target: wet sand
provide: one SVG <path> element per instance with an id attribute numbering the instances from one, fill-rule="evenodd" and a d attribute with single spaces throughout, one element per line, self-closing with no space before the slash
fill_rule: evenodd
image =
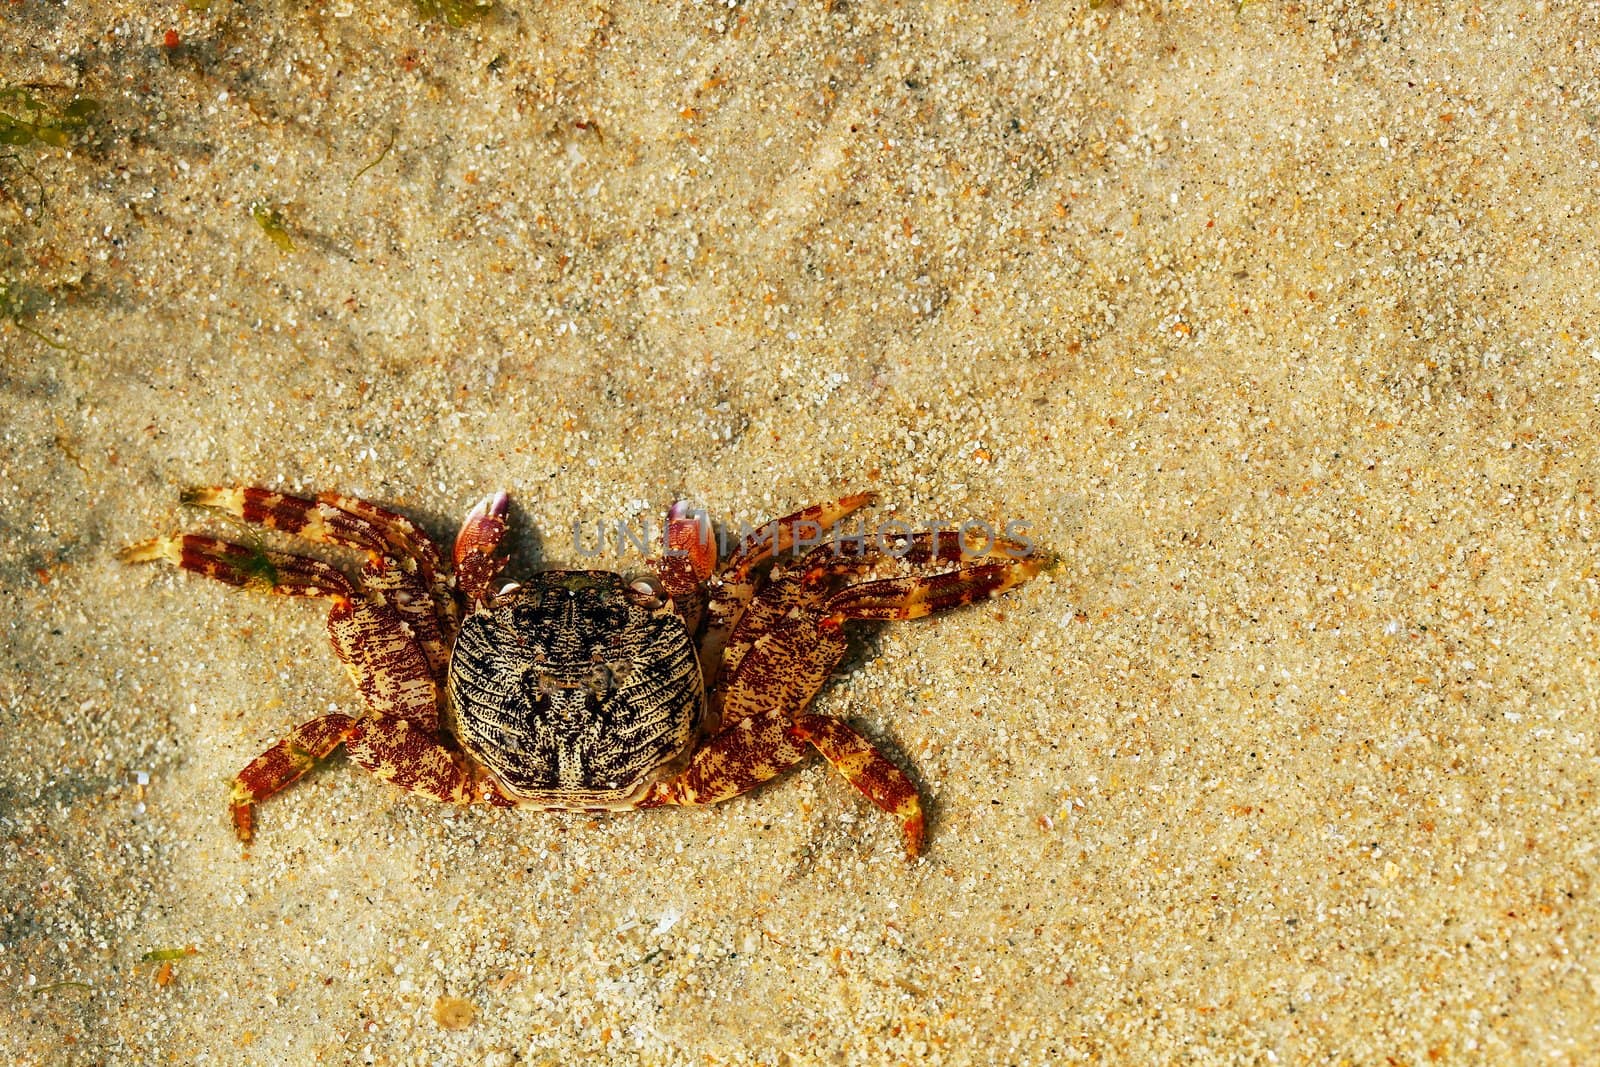
<path id="1" fill-rule="evenodd" d="M 1454 14 L 1270 6 L 503 5 L 462 29 L 419 19 L 401 2 L 255 6 L 215 0 L 203 11 L 175 4 L 13 5 L 0 37 L 0 80 L 61 113 L 75 94 L 101 105 L 66 149 L 42 141 L 0 154 L 0 270 L 18 321 L 0 321 L 0 729 L 0 978 L 9 1006 L 0 1059 L 27 1064 L 1585 1063 L 1600 1055 L 1595 738 L 1600 735 L 1594 412 L 1600 381 L 1594 211 L 1600 95 L 1592 17 L 1516 3 Z M 1005 599 L 865 638 L 816 707 L 854 723 L 912 769 L 931 809 L 928 854 L 907 864 L 895 828 L 818 762 L 720 808 L 601 816 L 440 808 L 335 760 L 261 809 L 259 840 L 242 850 L 225 819 L 228 778 L 291 725 L 358 699 L 327 647 L 320 608 L 115 561 L 118 547 L 179 528 L 240 532 L 178 505 L 182 486 L 238 482 L 358 494 L 407 512 L 442 539 L 486 491 L 515 495 L 518 570 L 578 562 L 571 524 L 654 522 L 678 496 L 747 522 L 865 487 L 904 521 L 1020 521 L 1060 562 Z"/>

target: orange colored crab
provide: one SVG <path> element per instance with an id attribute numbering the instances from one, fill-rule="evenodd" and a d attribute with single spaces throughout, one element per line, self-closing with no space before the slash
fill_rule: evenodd
<path id="1" fill-rule="evenodd" d="M 328 627 L 333 649 L 356 683 L 365 708 L 360 714 L 331 713 L 304 722 L 242 769 L 233 780 L 230 812 L 240 840 L 253 837 L 256 804 L 285 788 L 337 748 L 379 777 L 437 801 L 573 809 L 621 809 L 712 804 L 750 790 L 818 752 L 874 805 L 900 819 L 909 855 L 920 852 L 925 830 L 917 790 L 904 773 L 849 724 L 808 710 L 846 651 L 845 625 L 854 620 L 908 620 L 996 595 L 1034 576 L 1041 564 L 1022 545 L 993 538 L 977 549 L 954 531 L 901 534 L 886 546 L 826 541 L 802 553 L 795 546 L 874 499 L 866 493 L 807 508 L 765 525 L 720 561 L 706 524 L 675 504 L 665 524 L 666 555 L 653 562 L 657 578 L 631 582 L 606 571 L 546 571 L 494 591 L 509 499 L 496 493 L 472 508 L 455 541 L 452 565 L 410 519 L 362 500 L 328 493 L 312 500 L 252 487 L 192 489 L 183 499 L 313 542 L 361 550 L 368 558 L 357 583 L 328 563 L 192 533 L 150 540 L 124 550 L 126 562 L 160 560 L 240 587 L 331 600 Z M 913 572 L 872 578 L 894 560 L 900 556 Z"/>

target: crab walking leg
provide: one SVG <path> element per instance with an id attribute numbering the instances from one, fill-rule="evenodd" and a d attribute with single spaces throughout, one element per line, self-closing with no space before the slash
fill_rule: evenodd
<path id="1" fill-rule="evenodd" d="M 331 714 L 308 721 L 294 728 L 289 735 L 255 758 L 232 780 L 230 809 L 235 832 L 241 842 L 250 842 L 254 835 L 254 805 L 282 790 L 297 780 L 351 736 L 356 724 L 355 718 L 340 714 Z"/>
<path id="2" fill-rule="evenodd" d="M 1015 563 L 975 563 L 928 577 L 891 577 L 848 587 L 826 599 L 817 612 L 800 611 L 800 616 L 757 635 L 726 678 L 722 696 L 723 726 L 771 707 L 785 707 L 797 716 L 804 712 L 846 653 L 845 622 L 860 620 L 916 619 L 1004 592 L 1038 571 L 1032 560 Z"/>
<path id="3" fill-rule="evenodd" d="M 337 597 L 328 615 L 327 628 L 336 655 L 345 666 L 368 709 L 370 718 L 407 721 L 435 740 L 439 732 L 439 688 L 422 651 L 392 608 L 359 598 Z"/>
<path id="4" fill-rule="evenodd" d="M 397 554 L 414 559 L 430 580 L 439 570 L 439 550 L 428 536 L 407 517 L 362 499 L 334 493 L 322 493 L 316 498 L 319 504 L 332 506 L 347 514 L 363 520 L 379 533 L 386 545 Z"/>
<path id="5" fill-rule="evenodd" d="M 443 803 L 468 804 L 475 800 L 474 775 L 460 755 L 444 746 L 437 737 L 406 718 L 365 719 L 356 726 L 354 734 L 346 743 L 346 752 L 350 759 L 379 778 L 407 790 Z"/>
<path id="6" fill-rule="evenodd" d="M 835 616 L 805 616 L 757 638 L 727 681 L 722 707 L 724 734 L 771 713 L 763 709 L 787 708 L 796 738 L 810 742 L 860 793 L 901 822 L 909 855 L 914 857 L 921 849 L 923 822 L 916 790 L 902 772 L 865 739 L 842 722 L 804 713 L 845 654 L 848 646 L 841 617 Z"/>
<path id="7" fill-rule="evenodd" d="M 792 731 L 795 736 L 812 744 L 837 771 L 856 789 L 876 806 L 901 821 L 908 858 L 915 858 L 922 851 L 925 825 L 917 790 L 908 777 L 867 739 L 841 720 L 808 714 L 796 717 Z"/>
<path id="8" fill-rule="evenodd" d="M 802 526 L 808 527 L 818 537 L 851 513 L 876 501 L 875 493 L 865 492 L 845 496 L 834 502 L 814 505 L 770 522 L 744 539 L 717 575 L 708 584 L 707 614 L 709 621 L 700 644 L 700 659 L 709 685 L 721 675 L 723 652 L 756 588 L 752 573 L 762 563 L 792 548 Z"/>
<path id="9" fill-rule="evenodd" d="M 464 758 L 441 743 L 439 715 L 439 687 L 423 652 L 391 608 L 360 599 L 337 598 L 329 614 L 328 629 L 334 648 L 361 694 L 370 713 L 357 724 L 345 747 L 351 760 L 383 780 L 441 802 L 463 804 L 472 802 L 474 777 Z"/>
<path id="10" fill-rule="evenodd" d="M 925 577 L 908 577 L 884 579 L 849 587 L 829 599 L 823 609 L 840 620 L 903 620 L 919 618 L 995 596 L 1033 577 L 1042 565 L 1040 561 L 1027 560 L 1010 563 L 973 563 L 949 572 Z"/>
<path id="11" fill-rule="evenodd" d="M 391 554 L 412 560 L 431 582 L 439 568 L 439 552 L 430 539 L 407 517 L 358 498 L 329 493 L 312 500 L 252 486 L 193 487 L 181 493 L 182 502 L 212 508 L 248 522 L 318 542 L 363 550 L 381 555 Z"/>
<path id="12" fill-rule="evenodd" d="M 802 529 L 809 531 L 808 537 L 820 536 L 849 514 L 876 501 L 876 493 L 864 492 L 848 495 L 832 502 L 812 505 L 791 514 L 769 522 L 745 538 L 725 563 L 724 576 L 735 581 L 746 579 L 756 566 L 791 549 Z"/>
<path id="13" fill-rule="evenodd" d="M 391 608 L 402 619 L 425 654 L 435 679 L 442 679 L 447 668 L 451 629 L 446 631 L 454 614 L 442 621 L 434 599 L 417 572 L 397 565 L 390 556 L 372 556 L 362 568 L 360 583 L 362 591 L 374 602 Z"/>
<path id="14" fill-rule="evenodd" d="M 845 557 L 828 544 L 818 546 L 792 566 L 774 574 L 757 599 L 777 602 L 767 609 L 779 616 L 788 614 L 796 604 L 816 605 L 825 601 L 840 579 L 869 574 L 892 559 L 908 565 L 953 564 L 957 567 L 939 574 L 907 578 L 911 582 L 957 574 L 977 566 L 1016 567 L 1015 580 L 1008 582 L 1000 592 L 1037 574 L 1046 560 L 1019 543 L 993 538 L 982 549 L 963 543 L 959 531 L 947 530 L 898 537 L 859 555 Z M 744 618 L 753 624 L 755 603 Z"/>
<path id="15" fill-rule="evenodd" d="M 351 596 L 353 591 L 348 578 L 334 567 L 310 558 L 268 551 L 203 535 L 186 534 L 148 540 L 125 548 L 118 555 L 123 562 L 136 563 L 162 560 L 180 568 L 237 586 L 281 595 L 322 597 Z"/>
<path id="16" fill-rule="evenodd" d="M 164 559 L 182 568 L 232 584 L 283 595 L 327 597 L 333 601 L 326 626 L 336 655 L 344 664 L 373 715 L 408 719 L 432 734 L 438 733 L 438 684 L 426 655 L 396 608 L 355 595 L 347 578 L 333 567 L 308 558 L 260 550 L 199 535 L 182 535 L 139 543 L 124 550 L 120 557 L 129 563 Z"/>
<path id="17" fill-rule="evenodd" d="M 800 604 L 797 616 L 752 633 L 738 633 L 739 641 L 730 647 L 719 709 L 724 726 L 772 707 L 784 707 L 797 716 L 806 709 L 841 660 L 847 648 L 843 625 L 850 620 L 895 620 L 914 619 L 967 604 L 1005 591 L 1038 572 L 1037 560 L 1002 563 L 973 563 L 933 576 L 888 578 L 848 587 L 808 610 L 808 605 Z"/>
<path id="18" fill-rule="evenodd" d="M 810 754 L 811 748 L 791 736 L 789 718 L 779 711 L 770 710 L 746 718 L 718 733 L 696 752 L 687 768 L 677 776 L 655 784 L 638 806 L 647 808 L 668 805 L 704 806 L 717 803 L 748 791 L 795 766 Z"/>
<path id="19" fill-rule="evenodd" d="M 774 574 L 747 604 L 728 638 L 723 654 L 722 669 L 724 677 L 734 677 L 745 656 L 763 635 L 793 626 L 798 618 L 818 618 L 831 592 L 840 581 L 852 575 L 870 572 L 881 560 L 870 557 L 843 558 L 835 557 L 824 547 L 806 556 L 793 567 Z"/>
<path id="20" fill-rule="evenodd" d="M 427 534 L 405 516 L 358 498 L 323 492 L 317 497 L 319 504 L 331 506 L 368 523 L 376 529 L 390 549 L 390 553 L 374 552 L 363 576 L 380 566 L 401 576 L 407 597 L 401 611 L 409 621 L 423 626 L 427 632 L 423 639 L 431 660 L 441 670 L 446 658 L 444 646 L 455 631 L 458 619 L 458 605 L 448 583 L 448 576 L 441 572 L 439 550 Z M 425 622 L 423 616 L 430 598 L 435 619 Z"/>
<path id="21" fill-rule="evenodd" d="M 348 512 L 333 504 L 249 486 L 216 486 L 185 489 L 180 498 L 183 503 L 202 506 L 231 515 L 253 524 L 295 535 L 316 543 L 331 544 L 381 554 L 388 552 L 391 546 L 383 531 L 366 517 Z"/>
<path id="22" fill-rule="evenodd" d="M 362 575 L 362 585 L 373 597 L 395 606 L 418 635 L 436 672 L 442 671 L 457 613 L 455 601 L 439 571 L 438 551 L 429 538 L 408 518 L 357 498 L 325 493 L 314 501 L 255 487 L 204 487 L 185 490 L 182 501 L 217 510 L 252 523 L 298 536 L 307 540 L 365 551 L 369 558 Z"/>
<path id="23" fill-rule="evenodd" d="M 844 624 L 853 620 L 910 619 L 957 607 L 1004 591 L 1036 574 L 1042 561 L 1018 560 L 1005 562 L 972 562 L 933 576 L 882 579 L 848 587 L 816 605 L 797 604 L 796 616 L 741 640 L 740 653 L 724 681 L 720 711 L 724 730 L 711 743 L 745 723 L 772 714 L 770 708 L 786 709 L 791 716 L 796 736 L 810 742 L 861 792 L 876 805 L 900 819 L 911 855 L 920 851 L 923 823 L 914 785 L 868 741 L 842 722 L 805 713 L 848 649 Z"/>
<path id="24" fill-rule="evenodd" d="M 846 653 L 848 644 L 842 625 L 804 615 L 757 637 L 734 670 L 725 674 L 720 708 L 722 728 L 726 730 L 739 721 L 777 707 L 797 716 L 806 710 Z"/>
<path id="25" fill-rule="evenodd" d="M 928 599 L 928 610 L 913 609 L 877 617 L 844 612 L 851 618 L 911 618 L 967 603 L 987 595 L 996 595 L 1034 576 L 1045 562 L 1018 543 L 993 538 L 983 550 L 963 545 L 959 531 L 949 530 L 898 537 L 887 547 L 853 556 L 840 555 L 831 544 L 822 544 L 791 566 L 777 570 L 747 605 L 727 641 L 722 663 L 724 674 L 733 674 L 757 637 L 784 624 L 798 614 L 826 614 L 836 609 L 827 604 L 838 584 L 854 575 L 865 576 L 884 564 L 892 556 L 910 565 L 937 563 L 965 564 L 943 574 L 897 579 L 909 590 L 930 584 L 915 596 Z M 986 577 L 974 576 L 973 569 L 985 566 L 998 567 Z M 894 598 L 894 593 L 885 588 L 864 595 Z"/>
<path id="26" fill-rule="evenodd" d="M 292 783 L 342 742 L 350 759 L 379 778 L 438 801 L 463 804 L 473 801 L 473 776 L 462 758 L 439 740 L 438 687 L 425 654 L 393 608 L 356 597 L 335 594 L 327 625 L 334 652 L 346 667 L 369 712 L 360 719 L 334 714 L 310 721 L 253 761 L 235 778 L 231 806 L 239 839 L 249 841 L 254 829 L 253 805 Z"/>
<path id="27" fill-rule="evenodd" d="M 671 805 L 706 806 L 748 792 L 802 762 L 815 749 L 872 803 L 901 821 L 909 858 L 921 853 L 924 823 L 916 788 L 905 775 L 866 739 L 842 721 L 811 715 L 800 716 L 793 724 L 783 712 L 771 710 L 744 718 L 718 734 L 697 753 L 684 773 L 655 785 L 639 807 Z"/>
<path id="28" fill-rule="evenodd" d="M 509 496 L 502 491 L 486 496 L 467 515 L 454 543 L 453 556 L 457 588 L 469 606 L 488 599 L 493 581 L 505 564 L 507 558 L 497 553 L 508 528 L 506 517 L 509 507 Z"/>

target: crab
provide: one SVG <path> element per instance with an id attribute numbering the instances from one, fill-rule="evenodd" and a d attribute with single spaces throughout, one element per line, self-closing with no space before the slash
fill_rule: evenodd
<path id="1" fill-rule="evenodd" d="M 908 857 L 924 848 L 924 817 L 917 789 L 906 773 L 853 725 L 810 710 L 814 700 L 846 654 L 850 622 L 914 619 L 997 595 L 1035 576 L 1043 561 L 1018 542 L 990 537 L 980 547 L 956 530 L 905 532 L 874 544 L 820 536 L 876 497 L 865 492 L 802 509 L 750 532 L 721 560 L 705 518 L 677 502 L 666 515 L 663 557 L 650 561 L 655 574 L 632 580 L 605 570 L 549 570 L 497 588 L 510 504 L 505 492 L 484 497 L 465 517 L 448 564 L 433 541 L 409 518 L 364 500 L 331 493 L 312 499 L 237 485 L 188 490 L 181 499 L 313 543 L 358 550 L 367 556 L 357 581 L 325 561 L 194 533 L 155 538 L 123 550 L 127 562 L 161 561 L 235 586 L 330 601 L 327 626 L 333 649 L 360 692 L 362 707 L 355 715 L 335 710 L 300 724 L 241 769 L 231 782 L 230 812 L 237 838 L 253 840 L 257 804 L 286 788 L 342 745 L 349 760 L 404 789 L 447 804 L 579 810 L 615 810 L 714 804 L 749 791 L 818 753 L 864 797 L 899 821 Z"/>

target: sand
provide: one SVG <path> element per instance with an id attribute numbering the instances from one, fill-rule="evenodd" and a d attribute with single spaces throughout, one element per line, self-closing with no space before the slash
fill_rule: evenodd
<path id="1" fill-rule="evenodd" d="M 1600 1057 L 1596 736 L 1600 736 L 1595 411 L 1600 385 L 1596 10 L 1516 3 L 1448 11 L 1381 5 L 502 4 L 464 28 L 419 18 L 403 1 L 184 4 L 11 4 L 0 27 L 0 80 L 57 110 L 79 94 L 101 105 L 64 147 L 39 142 L 0 153 L 0 269 L 16 318 L 0 322 L 0 865 L 0 1060 L 25 1064 L 532 1064 L 1583 1063 Z M 179 505 L 182 486 L 236 483 L 360 494 L 407 512 L 442 539 L 486 491 L 515 494 L 518 571 L 580 562 L 571 524 L 655 521 L 678 496 L 747 522 L 865 487 L 905 521 L 1019 521 L 1059 562 L 1002 600 L 865 637 L 816 707 L 855 724 L 913 770 L 932 811 L 927 855 L 906 863 L 895 827 L 818 762 L 720 808 L 601 816 L 441 808 L 335 760 L 261 809 L 259 840 L 241 849 L 224 814 L 229 776 L 293 724 L 358 700 L 327 647 L 320 608 L 115 560 L 121 545 L 181 528 L 241 532 Z M 638 570 L 632 549 L 600 562 Z"/>

